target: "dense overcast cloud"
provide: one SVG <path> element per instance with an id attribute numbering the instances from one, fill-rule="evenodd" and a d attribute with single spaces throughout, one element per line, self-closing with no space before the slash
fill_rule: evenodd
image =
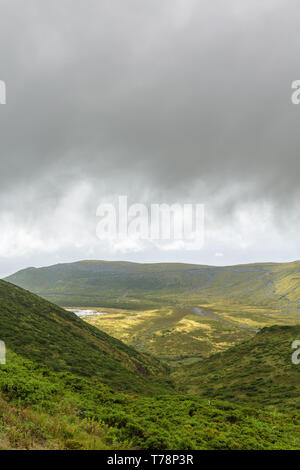
<path id="1" fill-rule="evenodd" d="M 124 259 L 136 261 L 185 261 L 209 264 L 228 264 L 258 261 L 286 261 L 300 258 L 299 233 L 300 107 L 291 103 L 292 82 L 300 78 L 300 4 L 295 0 L 33 0 L 0 0 L 0 77 L 7 85 L 7 105 L 0 105 L 0 276 L 24 267 L 84 259 Z M 150 243 L 106 243 L 96 238 L 96 210 L 99 203 L 114 200 L 119 195 L 128 195 L 130 202 L 159 203 L 205 203 L 205 243 L 201 249 L 186 251 L 182 245 L 167 246 Z"/>

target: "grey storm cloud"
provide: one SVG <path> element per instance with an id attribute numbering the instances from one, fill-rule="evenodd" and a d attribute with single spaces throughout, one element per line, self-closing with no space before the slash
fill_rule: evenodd
<path id="1" fill-rule="evenodd" d="M 145 191 L 168 198 L 167 194 L 185 195 L 190 191 L 191 197 L 208 202 L 218 190 L 232 191 L 232 195 L 216 203 L 225 215 L 232 212 L 238 203 L 267 200 L 280 207 L 288 205 L 295 209 L 298 195 L 300 107 L 291 104 L 291 82 L 300 78 L 299 30 L 300 10 L 298 1 L 182 0 L 50 0 L 0 0 L 0 78 L 7 84 L 7 106 L 0 106 L 0 138 L 1 148 L 0 199 L 11 210 L 16 202 L 11 194 L 31 193 L 31 214 L 36 214 L 34 206 L 51 208 L 71 189 L 74 181 L 83 179 L 104 190 L 107 184 L 111 191 Z"/>
<path id="2" fill-rule="evenodd" d="M 297 184 L 300 108 L 291 105 L 291 83 L 300 74 L 299 33 L 300 12 L 298 2 L 178 1 L 59 1 L 50 2 L 2 0 L 0 26 L 0 70 L 8 89 L 8 105 L 0 113 L 1 151 L 1 181 L 10 185 L 21 178 L 31 178 L 64 166 L 71 171 L 102 177 L 107 174 L 116 174 L 123 170 L 143 175 L 155 184 L 170 186 L 206 178 L 226 183 L 236 178 L 254 178 L 257 183 L 263 180 L 266 191 L 278 184 L 279 191 L 292 189 Z"/>

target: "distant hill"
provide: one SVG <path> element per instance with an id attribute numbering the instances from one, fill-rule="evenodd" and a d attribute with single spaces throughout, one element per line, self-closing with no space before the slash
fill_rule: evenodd
<path id="1" fill-rule="evenodd" d="M 60 264 L 41 268 L 28 268 L 9 276 L 6 280 L 40 295 L 60 305 L 77 306 L 101 306 L 137 309 L 150 308 L 166 303 L 178 303 L 183 299 L 195 305 L 212 301 L 221 303 L 228 302 L 239 303 L 294 312 L 300 307 L 300 262 L 286 263 L 262 263 L 222 267 L 204 266 L 199 265 L 174 263 L 142 264 L 123 262 L 91 261 L 80 261 L 80 262 Z"/>
<path id="2" fill-rule="evenodd" d="M 168 385 L 163 377 L 167 369 L 155 359 L 148 355 L 140 353 L 96 328 L 87 324 L 73 314 L 23 289 L 4 281 L 0 281 L 0 307 L 1 311 L 0 326 L 0 339 L 4 341 L 9 349 L 22 356 L 57 371 L 71 372 L 82 376 L 97 377 L 104 383 L 118 390 L 151 392 L 168 388 Z M 163 385 L 159 384 L 161 378 Z"/>
<path id="3" fill-rule="evenodd" d="M 173 377 L 182 391 L 199 394 L 205 397 L 225 399 L 237 403 L 247 402 L 252 405 L 273 405 L 284 410 L 293 407 L 300 409 L 300 365 L 292 364 L 292 342 L 300 339 L 300 326 L 273 326 L 262 330 L 248 341 L 244 342 L 192 365 L 177 370 Z"/>

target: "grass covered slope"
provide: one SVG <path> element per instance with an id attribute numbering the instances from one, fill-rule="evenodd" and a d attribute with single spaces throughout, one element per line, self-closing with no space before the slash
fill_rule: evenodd
<path id="1" fill-rule="evenodd" d="M 294 310 L 300 307 L 300 262 L 288 263 L 261 263 L 222 267 L 218 267 L 176 263 L 142 264 L 124 262 L 83 261 L 79 262 L 60 264 L 42 268 L 28 268 L 8 277 L 8 281 L 32 291 L 61 305 L 110 307 L 140 309 L 152 308 L 163 303 L 178 303 L 179 299 L 190 297 L 190 302 L 195 305 L 203 303 L 217 302 L 226 303 L 238 303 L 276 309 Z"/>
<path id="2" fill-rule="evenodd" d="M 117 389 L 151 392 L 168 386 L 162 375 L 167 371 L 156 359 L 140 353 L 96 328 L 87 324 L 73 314 L 31 293 L 4 281 L 0 281 L 0 309 L 1 313 L 0 330 L 0 339 L 4 341 L 9 349 L 31 360 L 48 366 L 57 371 L 69 371 L 84 376 L 98 376 L 105 383 Z"/>
<path id="3" fill-rule="evenodd" d="M 79 377 L 67 372 L 55 372 L 47 367 L 25 359 L 9 351 L 6 365 L 0 365 L 0 449 L 159 449 L 300 449 L 300 427 L 299 414 L 284 415 L 280 413 L 264 411 L 213 400 L 204 399 L 198 396 L 164 395 L 149 397 L 123 394 L 112 391 L 98 380 Z"/>
<path id="4" fill-rule="evenodd" d="M 292 364 L 292 343 L 296 340 L 300 340 L 300 326 L 274 326 L 262 330 L 249 340 L 233 347 L 224 352 L 216 354 L 204 360 L 176 371 L 173 377 L 181 389 L 192 393 L 198 393 L 205 397 L 225 399 L 235 402 L 263 405 L 273 405 L 286 411 L 289 407 L 300 409 L 300 365 Z"/>

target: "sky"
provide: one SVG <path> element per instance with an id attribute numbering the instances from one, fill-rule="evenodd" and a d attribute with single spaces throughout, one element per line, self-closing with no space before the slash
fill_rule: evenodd
<path id="1" fill-rule="evenodd" d="M 0 277 L 28 266 L 40 266 L 85 259 L 127 260 L 141 262 L 184 262 L 219 265 L 267 261 L 288 261 L 300 259 L 299 233 L 300 107 L 291 102 L 292 82 L 300 78 L 300 4 L 294 0 L 123 0 L 0 0 L 0 79 L 5 82 L 7 91 L 6 104 L 0 106 Z M 100 240 L 96 234 L 98 205 L 116 200 L 119 195 L 127 195 L 129 203 L 205 204 L 204 244 L 189 250 L 184 243 L 161 243 L 150 240 Z"/>

